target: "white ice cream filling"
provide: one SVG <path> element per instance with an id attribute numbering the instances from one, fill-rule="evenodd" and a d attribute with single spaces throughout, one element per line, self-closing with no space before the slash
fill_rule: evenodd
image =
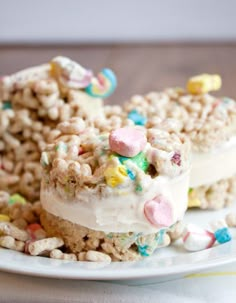
<path id="1" fill-rule="evenodd" d="M 158 195 L 162 195 L 167 198 L 171 206 L 173 215 L 173 223 L 182 219 L 187 208 L 187 203 L 188 199 L 187 195 L 189 184 L 189 172 L 185 172 L 179 176 L 172 179 L 165 176 L 160 176 L 153 179 L 149 179 L 150 184 L 144 193 L 137 193 L 134 191 L 129 191 L 125 194 L 120 195 L 115 193 L 107 197 L 98 197 L 85 189 L 77 194 L 76 198 L 66 200 L 60 196 L 56 189 L 49 186 L 42 182 L 41 191 L 41 200 L 42 206 L 47 212 L 64 219 L 91 229 L 108 233 L 113 232 L 122 233 L 131 232 L 147 234 L 159 232 L 160 228 L 151 224 L 144 215 L 144 206 L 146 202 L 154 198 Z"/>
<path id="2" fill-rule="evenodd" d="M 190 187 L 195 188 L 204 185 L 212 184 L 222 179 L 226 179 L 232 177 L 236 174 L 236 135 L 230 139 L 230 140 L 223 144 L 219 147 L 210 152 L 205 153 L 201 152 L 194 152 L 192 155 L 192 167 L 190 175 Z"/>

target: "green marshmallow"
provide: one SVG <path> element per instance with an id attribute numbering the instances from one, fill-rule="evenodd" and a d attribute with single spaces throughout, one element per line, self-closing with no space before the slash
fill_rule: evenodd
<path id="1" fill-rule="evenodd" d="M 142 152 L 139 153 L 139 154 L 133 157 L 126 157 L 118 155 L 119 160 L 122 164 L 126 164 L 124 163 L 128 160 L 131 160 L 133 162 L 141 169 L 145 172 L 146 172 L 149 166 L 149 164 L 144 153 Z"/>
<path id="2" fill-rule="evenodd" d="M 15 204 L 16 203 L 22 204 L 26 204 L 26 201 L 24 197 L 23 197 L 19 194 L 13 194 L 12 196 L 11 194 L 9 201 L 7 202 L 11 205 Z"/>

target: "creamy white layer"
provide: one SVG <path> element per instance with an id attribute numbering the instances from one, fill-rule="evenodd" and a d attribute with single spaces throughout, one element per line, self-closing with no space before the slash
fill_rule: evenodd
<path id="1" fill-rule="evenodd" d="M 160 228 L 153 225 L 147 220 L 144 214 L 144 206 L 145 202 L 161 194 L 167 198 L 171 205 L 173 213 L 173 220 L 172 224 L 178 220 L 182 219 L 187 208 L 187 195 L 189 184 L 189 172 L 185 172 L 184 174 L 172 179 L 162 176 L 154 179 L 148 178 L 148 185 L 145 192 L 142 194 L 129 191 L 121 195 L 113 190 L 107 197 L 100 198 L 87 190 L 80 191 L 75 199 L 65 201 L 58 193 L 55 188 L 48 187 L 43 181 L 41 188 L 41 200 L 43 208 L 48 212 L 54 215 L 69 221 L 98 231 L 111 232 L 118 232 L 122 233 L 129 232 L 140 232 L 148 234 L 157 232 Z"/>
<path id="2" fill-rule="evenodd" d="M 223 179 L 229 178 L 236 174 L 236 135 L 230 139 L 230 140 L 223 144 L 218 148 L 210 152 L 204 153 L 198 153 L 194 152 L 192 156 L 192 167 L 190 175 L 190 187 L 193 188 L 203 185 L 211 184 Z"/>

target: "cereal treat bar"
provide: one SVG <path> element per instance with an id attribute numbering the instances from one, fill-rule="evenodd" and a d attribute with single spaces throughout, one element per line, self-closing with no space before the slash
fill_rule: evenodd
<path id="1" fill-rule="evenodd" d="M 116 78 L 112 71 L 108 69 L 103 69 L 96 78 L 91 71 L 81 66 L 77 63 L 65 57 L 58 56 L 54 58 L 47 64 L 27 69 L 12 75 L 1 78 L 0 83 L 0 190 L 6 189 L 12 193 L 20 193 L 33 202 L 39 198 L 39 193 L 41 174 L 41 170 L 39 162 L 41 152 L 47 143 L 51 142 L 59 133 L 54 127 L 60 122 L 65 121 L 74 116 L 80 116 L 87 120 L 91 120 L 103 117 L 103 102 L 102 98 L 108 97 L 114 90 L 116 86 Z"/>
<path id="2" fill-rule="evenodd" d="M 43 169 L 43 175 L 41 187 L 41 195 L 42 211 L 40 217 L 42 226 L 50 237 L 62 238 L 68 252 L 78 255 L 80 260 L 99 258 L 100 254 L 114 261 L 136 260 L 150 255 L 159 247 L 169 245 L 170 239 L 166 231 L 178 221 L 182 219 L 187 207 L 187 195 L 189 184 L 189 159 L 190 145 L 185 135 L 159 128 L 144 128 L 136 125 L 128 119 L 121 119 L 122 111 L 118 106 L 105 108 L 105 121 L 97 120 L 90 126 L 80 118 L 73 118 L 58 125 L 57 129 L 61 134 L 50 144 L 46 148 L 41 157 L 41 162 Z"/>
<path id="3" fill-rule="evenodd" d="M 170 126 L 172 119 L 177 119 L 178 123 L 174 122 L 172 127 L 184 134 L 191 140 L 192 146 L 192 167 L 190 180 L 189 201 L 189 207 L 196 207 L 212 209 L 218 209 L 226 206 L 236 199 L 236 108 L 236 104 L 235 100 L 225 97 L 220 98 L 209 94 L 210 91 L 219 89 L 221 85 L 221 78 L 217 75 L 211 75 L 205 74 L 188 79 L 187 90 L 180 88 L 170 88 L 160 92 L 152 92 L 145 96 L 135 96 L 129 101 L 125 103 L 124 108 L 123 118 L 127 117 L 132 120 L 135 124 L 153 128 L 167 125 L 166 127 Z"/>

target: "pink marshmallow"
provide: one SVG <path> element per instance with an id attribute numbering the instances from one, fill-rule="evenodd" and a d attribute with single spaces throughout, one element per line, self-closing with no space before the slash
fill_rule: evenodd
<path id="1" fill-rule="evenodd" d="M 111 133 L 109 137 L 109 141 L 110 149 L 120 155 L 127 157 L 133 157 L 135 156 L 143 150 L 147 142 L 146 136 L 142 130 L 139 130 L 134 128 L 128 127 L 123 127 L 125 128 L 120 128 L 113 131 Z"/>
<path id="2" fill-rule="evenodd" d="M 173 220 L 173 215 L 172 208 L 170 204 L 166 198 L 160 195 L 151 200 L 146 202 L 144 208 L 144 213 L 148 221 L 152 224 L 158 227 L 168 227 L 174 223 Z"/>
<path id="3" fill-rule="evenodd" d="M 191 251 L 198 251 L 206 249 L 212 247 L 215 242 L 215 238 L 214 233 L 211 232 L 203 229 L 193 224 L 189 224 L 184 230 L 183 235 L 183 240 L 185 249 Z"/>

